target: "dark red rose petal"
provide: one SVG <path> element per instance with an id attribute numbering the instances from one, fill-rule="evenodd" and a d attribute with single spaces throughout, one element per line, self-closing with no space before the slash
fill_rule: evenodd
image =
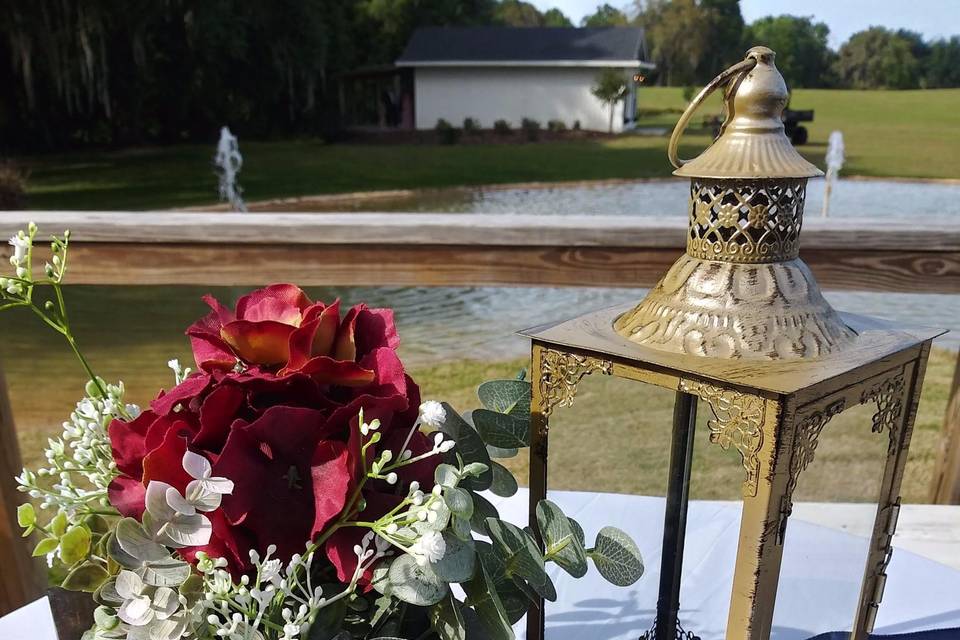
<path id="1" fill-rule="evenodd" d="M 353 387 L 363 387 L 373 382 L 376 376 L 375 372 L 351 361 L 338 361 L 323 355 L 312 359 L 299 368 L 299 372 L 308 375 L 320 384 Z"/>
<path id="2" fill-rule="evenodd" d="M 170 414 L 178 404 L 186 404 L 196 397 L 204 392 L 212 380 L 211 376 L 205 373 L 198 373 L 192 375 L 168 392 L 151 402 L 151 409 L 158 415 L 164 416 Z"/>
<path id="3" fill-rule="evenodd" d="M 250 363 L 271 366 L 286 363 L 289 357 L 289 341 L 291 334 L 296 328 L 292 325 L 270 320 L 266 321 L 254 322 L 240 319 L 222 327 L 220 333 L 223 339 L 243 361 Z"/>
<path id="4" fill-rule="evenodd" d="M 161 445 L 149 452 L 143 459 L 143 472 L 142 483 L 145 488 L 152 479 L 164 482 L 178 489 L 182 494 L 192 479 L 183 468 L 182 463 L 183 456 L 187 450 L 187 438 L 180 434 L 177 429 L 168 429 Z"/>
<path id="5" fill-rule="evenodd" d="M 110 438 L 113 458 L 120 472 L 138 480 L 142 474 L 142 460 L 146 452 L 146 437 L 149 427 L 157 417 L 152 411 L 143 411 L 137 418 L 130 422 L 114 419 L 108 427 L 108 434 Z"/>
<path id="6" fill-rule="evenodd" d="M 330 523 L 334 521 L 344 509 L 348 496 L 353 489 L 352 475 L 349 466 L 350 455 L 346 444 L 339 441 L 326 440 L 319 443 L 314 453 L 311 465 L 311 476 L 314 498 L 314 521 L 311 530 L 311 536 L 322 533 Z"/>
<path id="7" fill-rule="evenodd" d="M 239 411 L 244 404 L 246 399 L 244 392 L 237 386 L 230 384 L 225 384 L 214 389 L 205 399 L 200 408 L 200 429 L 193 441 L 195 446 L 211 451 L 220 452 L 225 442 L 230 427 L 238 417 Z"/>
<path id="8" fill-rule="evenodd" d="M 394 312 L 390 309 L 369 309 L 365 308 L 357 314 L 355 333 L 355 340 L 357 357 L 361 358 L 377 348 L 386 348 L 395 349 L 400 345 L 400 341 L 394 321 Z"/>
<path id="9" fill-rule="evenodd" d="M 356 322 L 360 310 L 365 308 L 365 305 L 357 305 L 349 310 L 340 325 L 334 342 L 332 355 L 335 360 L 347 361 L 351 362 L 357 360 L 356 340 L 355 336 Z"/>
<path id="10" fill-rule="evenodd" d="M 140 520 L 145 510 L 145 488 L 139 477 L 136 478 L 121 476 L 114 479 L 108 487 L 108 498 L 111 504 L 125 517 L 132 517 Z"/>
<path id="11" fill-rule="evenodd" d="M 279 283 L 281 284 L 272 284 L 266 287 L 252 292 L 240 298 L 236 305 L 236 318 L 241 319 L 246 318 L 249 310 L 266 300 L 273 299 L 285 305 L 303 310 L 310 306 L 311 302 L 304 292 L 298 287 L 292 284 Z"/>
<path id="12" fill-rule="evenodd" d="M 269 543 L 277 544 L 279 558 L 288 559 L 293 553 L 302 552 L 314 522 L 314 494 L 311 479 L 311 460 L 325 424 L 324 414 L 312 409 L 276 406 L 266 410 L 261 417 L 249 424 L 232 428 L 219 459 L 213 467 L 213 475 L 226 477 L 234 482 L 234 493 L 223 498 L 223 510 L 228 522 L 234 525 L 240 524 L 255 537 L 259 548 L 265 548 Z"/>

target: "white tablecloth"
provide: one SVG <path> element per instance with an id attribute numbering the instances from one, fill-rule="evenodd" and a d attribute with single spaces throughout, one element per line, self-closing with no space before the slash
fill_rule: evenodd
<path id="1" fill-rule="evenodd" d="M 663 498 L 574 492 L 551 492 L 551 497 L 584 526 L 589 542 L 602 525 L 614 525 L 627 531 L 638 541 L 648 571 L 634 587 L 618 588 L 605 583 L 593 569 L 585 578 L 576 581 L 555 567 L 550 570 L 560 598 L 547 606 L 547 640 L 634 640 L 652 624 L 657 597 L 659 556 L 664 502 Z M 850 630 L 863 571 L 867 539 L 792 518 L 788 529 L 772 637 L 778 640 L 800 640 L 827 631 Z M 735 560 L 740 510 L 739 503 L 694 501 L 690 505 L 681 597 L 683 626 L 707 640 L 723 639 Z M 960 627 L 960 572 L 903 550 L 896 550 L 888 570 L 889 577 L 875 632 L 889 634 L 947 627 Z M 0 640 L 56 640 L 53 623 L 45 600 L 40 600 L 0 619 Z M 525 523 L 527 495 L 523 489 L 514 498 L 496 500 L 501 516 L 516 523 Z M 521 622 L 518 635 L 523 638 Z"/>

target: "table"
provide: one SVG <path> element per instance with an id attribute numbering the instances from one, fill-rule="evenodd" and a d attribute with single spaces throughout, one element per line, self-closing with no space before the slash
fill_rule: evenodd
<path id="1" fill-rule="evenodd" d="M 579 492 L 553 491 L 549 496 L 584 526 L 589 544 L 599 527 L 612 524 L 629 532 L 639 544 L 647 567 L 645 576 L 629 589 L 607 585 L 593 568 L 584 579 L 574 580 L 555 567 L 549 568 L 560 598 L 546 607 L 547 640 L 634 640 L 652 625 L 657 594 L 659 549 L 662 532 L 664 498 Z M 847 629 L 853 617 L 868 539 L 841 530 L 857 531 L 872 510 L 868 505 L 798 504 L 788 529 L 772 637 L 776 640 L 803 640 L 821 632 Z M 705 640 L 722 640 L 733 573 L 740 508 L 739 502 L 692 501 L 689 508 L 687 541 L 684 562 L 681 623 Z M 889 571 L 889 579 L 875 633 L 889 634 L 960 625 L 960 570 L 902 549 L 898 535 Z M 960 539 L 949 543 L 949 532 L 934 546 L 908 538 L 919 520 L 924 537 L 941 528 L 960 531 L 960 507 L 905 507 L 900 520 L 900 530 L 907 533 L 909 545 L 950 554 L 943 559 L 960 565 Z M 0 618 L 0 640 L 56 640 L 53 624 L 45 598 Z M 518 524 L 526 521 L 527 491 L 523 489 L 510 499 L 493 499 L 502 517 Z M 517 626 L 518 638 L 524 638 L 522 623 Z"/>

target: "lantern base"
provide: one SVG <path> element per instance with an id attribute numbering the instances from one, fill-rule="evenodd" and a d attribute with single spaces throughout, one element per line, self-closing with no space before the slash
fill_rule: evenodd
<path id="1" fill-rule="evenodd" d="M 762 360 L 784 360 L 817 358 L 844 350 L 856 340 L 856 334 L 824 299 L 810 270 L 800 259 L 771 263 L 747 264 L 701 259 L 684 254 L 640 304 L 617 318 L 614 324 L 614 331 L 633 342 L 672 353 L 719 358 Z"/>
<path id="2" fill-rule="evenodd" d="M 650 630 L 646 631 L 640 638 L 640 640 L 701 640 L 701 638 L 693 632 L 684 629 L 678 621 L 676 627 L 676 633 L 674 638 L 661 639 L 656 637 L 656 631 L 657 623 L 655 619 L 654 622 Z"/>

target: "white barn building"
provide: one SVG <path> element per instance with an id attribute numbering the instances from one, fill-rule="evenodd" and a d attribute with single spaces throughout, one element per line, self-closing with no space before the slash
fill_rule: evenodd
<path id="1" fill-rule="evenodd" d="M 631 27 L 581 28 L 492 27 L 430 27 L 416 30 L 395 66 L 412 72 L 413 123 L 417 129 L 433 129 L 441 117 L 459 128 L 468 116 L 478 121 L 481 127 L 489 128 L 501 118 L 518 128 L 523 117 L 535 119 L 545 127 L 550 120 L 561 120 L 571 129 L 577 121 L 586 130 L 608 131 L 610 109 L 590 92 L 603 68 L 620 69 L 629 80 L 655 65 L 643 60 L 646 56 L 643 29 Z M 614 107 L 613 129 L 616 133 L 630 127 L 635 119 L 637 82 L 630 81 L 628 96 Z"/>

